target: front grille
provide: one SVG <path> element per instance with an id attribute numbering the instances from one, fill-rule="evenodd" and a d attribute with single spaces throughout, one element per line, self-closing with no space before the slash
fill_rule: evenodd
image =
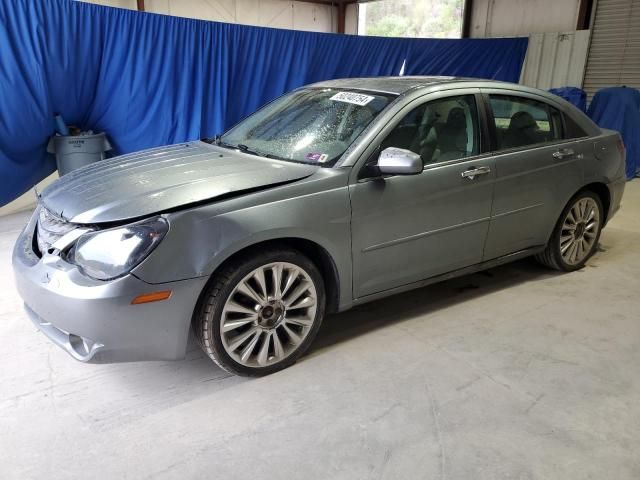
<path id="1" fill-rule="evenodd" d="M 36 231 L 37 246 L 40 254 L 41 255 L 48 251 L 55 242 L 69 232 L 76 228 L 76 226 L 59 218 L 42 206 L 39 213 Z"/>

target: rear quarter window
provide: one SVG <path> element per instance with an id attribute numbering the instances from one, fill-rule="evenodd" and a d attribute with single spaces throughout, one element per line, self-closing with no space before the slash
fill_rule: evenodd
<path id="1" fill-rule="evenodd" d="M 564 138 L 569 139 L 586 137 L 588 134 L 583 128 L 579 126 L 575 120 L 568 114 L 564 114 Z"/>

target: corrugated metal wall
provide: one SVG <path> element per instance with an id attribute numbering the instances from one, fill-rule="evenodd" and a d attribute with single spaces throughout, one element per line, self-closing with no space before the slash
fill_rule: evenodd
<path id="1" fill-rule="evenodd" d="M 569 32 L 530 34 L 529 39 L 529 44 L 521 76 L 520 83 L 537 88 L 546 89 L 568 86 L 582 87 L 589 43 L 589 30 Z"/>
<path id="2" fill-rule="evenodd" d="M 626 85 L 631 87 L 640 88 L 640 0 L 598 0 L 593 28 L 593 32 L 584 82 L 585 90 L 590 98 L 601 88 Z"/>
<path id="3" fill-rule="evenodd" d="M 474 0 L 471 18 L 471 37 L 529 36 L 529 45 L 521 76 L 520 83 L 537 88 L 545 89 L 568 86 L 582 87 L 589 44 L 589 31 L 575 31 L 579 10 L 580 0 Z"/>
<path id="4" fill-rule="evenodd" d="M 522 36 L 536 33 L 570 31 L 576 28 L 579 6 L 579 0 L 473 0 L 473 8 L 471 18 L 471 37 L 478 37 Z"/>

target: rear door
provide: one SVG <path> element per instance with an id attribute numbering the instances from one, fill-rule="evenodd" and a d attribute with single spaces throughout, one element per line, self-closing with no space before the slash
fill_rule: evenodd
<path id="1" fill-rule="evenodd" d="M 582 184 L 582 173 L 578 161 L 593 148 L 588 142 L 567 139 L 562 115 L 559 109 L 537 95 L 498 89 L 482 89 L 489 117 L 489 125 L 492 135 L 496 174 L 493 207 L 484 255 L 485 261 L 528 248 L 545 244 L 566 201 Z"/>

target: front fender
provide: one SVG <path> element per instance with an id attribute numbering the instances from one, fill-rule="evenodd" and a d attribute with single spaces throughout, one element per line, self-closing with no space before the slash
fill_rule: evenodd
<path id="1" fill-rule="evenodd" d="M 336 267 L 339 278 L 341 306 L 350 304 L 352 297 L 350 219 L 348 191 L 346 186 L 290 198 L 228 210 L 221 214 L 216 204 L 208 205 L 167 215 L 170 225 L 170 231 L 154 252 L 140 265 L 132 273 L 146 282 L 156 284 L 212 275 L 221 264 L 232 255 L 246 248 L 263 242 L 287 238 L 302 239 L 316 243 L 330 255 Z"/>

